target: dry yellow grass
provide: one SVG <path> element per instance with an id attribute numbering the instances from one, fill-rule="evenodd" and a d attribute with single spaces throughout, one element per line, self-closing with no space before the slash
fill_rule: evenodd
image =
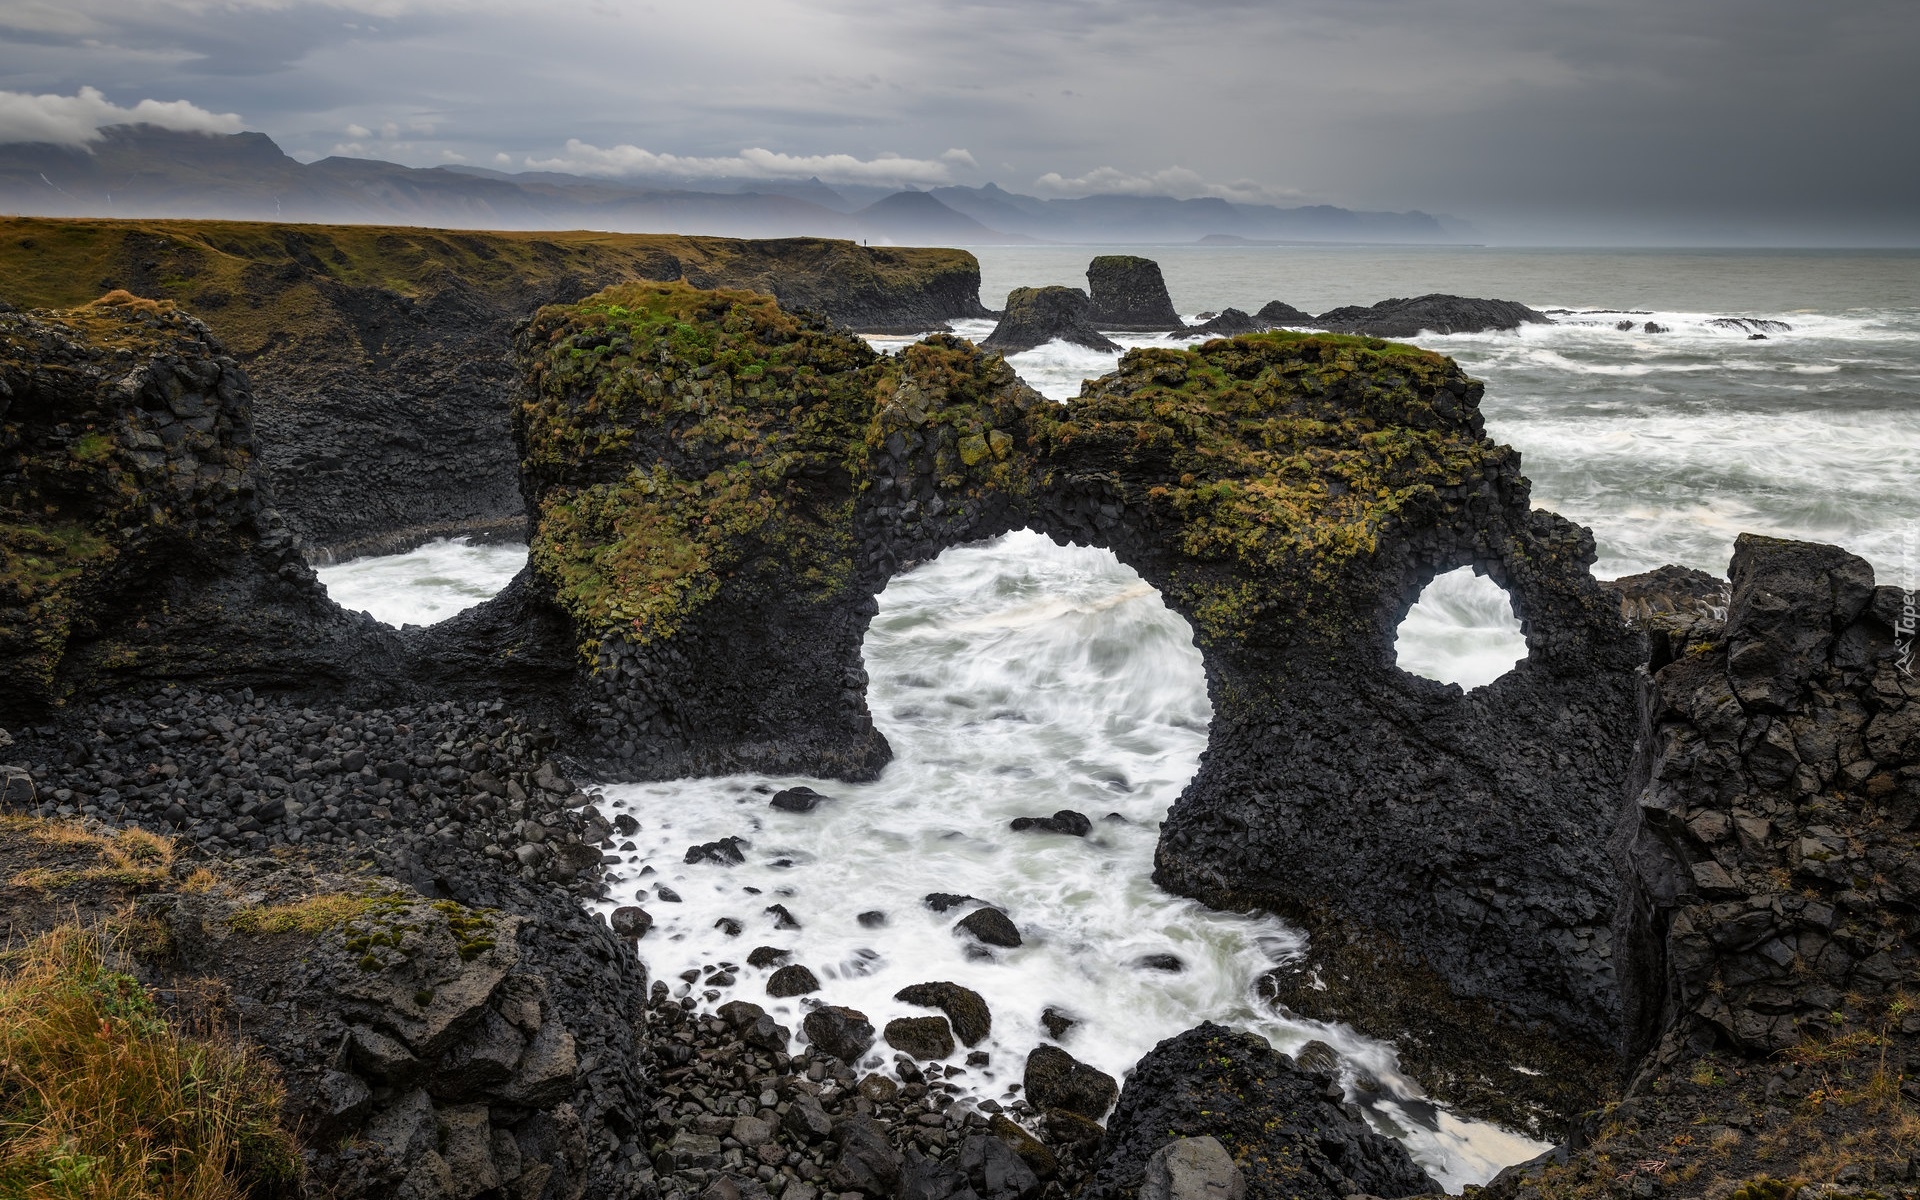
<path id="1" fill-rule="evenodd" d="M 237 932 L 260 934 L 295 932 L 312 935 L 331 929 L 365 913 L 373 903 L 369 897 L 346 893 L 333 893 L 312 896 L 288 904 L 269 906 L 257 906 L 236 910 L 228 919 L 229 926 Z"/>
<path id="2" fill-rule="evenodd" d="M 36 939 L 12 956 L 11 970 L 0 981 L 0 1195 L 23 1200 L 227 1200 L 290 1190 L 301 1172 L 297 1145 L 277 1121 L 283 1093 L 271 1067 L 241 1047 L 183 1036 L 165 1019 L 136 979 L 109 969 L 98 935 L 66 925 Z"/>
<path id="3" fill-rule="evenodd" d="M 99 866 L 73 869 L 33 868 L 13 875 L 11 884 L 46 891 L 86 882 L 104 882 L 136 885 L 167 880 L 176 849 L 172 839 L 138 828 L 96 832 L 77 824 L 10 818 L 0 830 L 21 833 L 45 845 L 94 848 L 99 858 Z"/>

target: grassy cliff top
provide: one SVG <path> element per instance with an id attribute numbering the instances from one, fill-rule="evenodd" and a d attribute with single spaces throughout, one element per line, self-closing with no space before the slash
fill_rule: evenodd
<path id="1" fill-rule="evenodd" d="M 358 341 L 342 326 L 327 288 L 372 289 L 411 299 L 428 297 L 456 285 L 503 308 L 526 309 L 571 287 L 575 296 L 619 280 L 681 280 L 703 287 L 740 287 L 779 295 L 790 305 L 818 307 L 847 321 L 834 302 L 883 304 L 888 295 L 978 280 L 978 264 L 970 253 L 950 249 L 867 247 L 823 237 L 764 240 L 593 232 L 473 232 L 390 226 L 304 225 L 214 220 L 127 220 L 0 217 L 0 299 L 20 308 L 71 308 L 116 287 L 155 299 L 172 299 L 206 321 L 231 352 L 247 360 L 287 342 L 327 348 L 328 357 L 359 357 Z"/>

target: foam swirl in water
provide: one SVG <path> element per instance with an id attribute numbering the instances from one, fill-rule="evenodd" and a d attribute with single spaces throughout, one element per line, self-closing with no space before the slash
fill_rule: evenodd
<path id="1" fill-rule="evenodd" d="M 907 984 L 948 979 L 979 991 L 994 1013 L 988 1064 L 956 1078 L 980 1098 L 1008 1099 L 1051 1006 L 1078 1022 L 1061 1040 L 1079 1058 L 1118 1076 L 1159 1041 L 1209 1018 L 1254 1031 L 1288 1051 L 1317 1036 L 1404 1097 L 1418 1097 L 1417 1085 L 1399 1075 L 1391 1048 L 1341 1029 L 1283 1019 L 1256 998 L 1256 978 L 1302 946 L 1300 935 L 1274 918 L 1214 911 L 1156 888 L 1150 880 L 1159 820 L 1196 768 L 1211 714 L 1191 629 L 1137 576 L 1104 551 L 1057 546 L 1031 532 L 952 551 L 890 583 L 865 644 L 872 711 L 898 756 L 877 783 L 854 785 L 758 776 L 607 787 L 607 808 L 640 821 L 604 909 L 638 901 L 658 922 L 639 948 L 653 973 L 708 1007 L 748 998 L 796 1029 L 807 1002 L 842 1004 L 864 1011 L 879 1028 L 893 1017 L 926 1014 L 892 999 Z M 1456 1190 L 1544 1147 L 1418 1104 L 1386 1102 L 1374 1114 L 1395 1124 L 1420 1163 Z M 972 906 L 937 914 L 923 902 L 930 892 L 971 895 L 1006 909 L 1026 943 L 988 956 L 950 927 Z M 746 965 L 757 946 L 785 948 L 822 981 L 817 997 L 775 1000 L 764 994 L 769 969 Z M 1090 837 L 1010 831 L 1009 820 L 1067 807 L 1094 818 Z M 734 835 L 750 842 L 740 866 L 684 862 L 687 848 Z M 834 797 L 809 814 L 770 808 L 773 792 L 803 781 Z M 737 982 L 727 988 L 678 978 L 724 965 Z M 1145 959 L 1174 955 L 1179 971 L 1153 969 Z M 800 925 L 783 927 L 776 903 Z"/>

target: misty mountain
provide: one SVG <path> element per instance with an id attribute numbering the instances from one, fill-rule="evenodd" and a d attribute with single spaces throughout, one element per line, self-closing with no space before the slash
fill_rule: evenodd
<path id="1" fill-rule="evenodd" d="M 31 142 L 0 145 L 0 209 L 21 215 L 226 218 L 316 222 L 395 223 L 498 230 L 575 228 L 752 237 L 827 236 L 899 244 L 1003 244 L 1015 242 L 1167 242 L 1219 237 L 1290 240 L 1429 242 L 1451 240 L 1458 233 L 1427 213 L 1368 213 L 1326 206 L 1293 208 L 1168 197 L 1101 195 L 1072 199 L 1039 199 L 990 185 L 913 191 L 862 185 L 830 186 L 820 180 L 696 179 L 599 179 L 554 172 L 511 173 L 463 165 L 421 168 L 368 159 L 332 157 L 303 165 L 261 133 L 218 135 L 176 132 L 145 126 L 114 126 L 86 150 Z"/>

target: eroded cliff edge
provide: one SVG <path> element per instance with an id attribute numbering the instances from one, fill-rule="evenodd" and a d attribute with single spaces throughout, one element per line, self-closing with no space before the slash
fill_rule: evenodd
<path id="1" fill-rule="evenodd" d="M 497 233 L 372 226 L 283 225 L 232 221 L 0 218 L 0 300 L 20 308 L 69 308 L 115 288 L 176 304 L 203 321 L 254 380 L 261 472 L 276 490 L 287 523 L 315 551 L 339 557 L 404 548 L 436 536 L 465 533 L 521 538 L 525 530 L 510 423 L 516 373 L 508 354 L 515 326 L 543 304 L 576 300 L 614 282 L 681 279 L 696 287 L 750 287 L 853 328 L 934 327 L 954 318 L 988 316 L 978 301 L 979 264 L 964 250 L 877 247 L 821 238 L 766 240 L 583 232 Z"/>

